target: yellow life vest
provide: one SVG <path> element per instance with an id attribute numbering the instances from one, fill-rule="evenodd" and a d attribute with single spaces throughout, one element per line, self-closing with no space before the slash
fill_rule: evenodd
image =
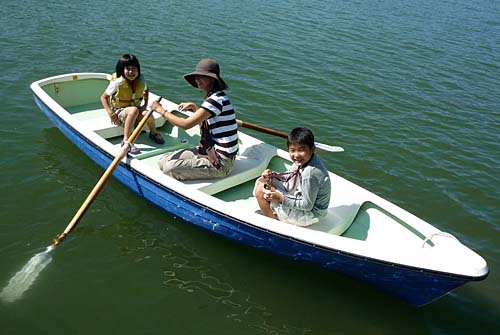
<path id="1" fill-rule="evenodd" d="M 136 87 L 131 87 L 130 82 L 123 77 L 118 78 L 119 81 L 117 87 L 117 91 L 110 97 L 111 105 L 115 108 L 124 108 L 130 106 L 140 106 L 142 101 L 145 88 L 145 82 L 142 76 L 134 81 Z M 117 80 L 116 73 L 113 73 L 111 80 Z"/>

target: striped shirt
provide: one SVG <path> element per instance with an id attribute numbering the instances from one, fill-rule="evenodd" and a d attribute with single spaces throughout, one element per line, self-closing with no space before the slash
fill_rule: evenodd
<path id="1" fill-rule="evenodd" d="M 227 95 L 222 91 L 210 92 L 200 107 L 212 114 L 207 120 L 215 149 L 218 153 L 230 157 L 236 155 L 238 148 L 238 138 L 236 117 L 235 112 Z"/>

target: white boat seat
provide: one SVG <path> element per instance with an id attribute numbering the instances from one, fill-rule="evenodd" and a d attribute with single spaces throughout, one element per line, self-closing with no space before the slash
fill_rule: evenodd
<path id="1" fill-rule="evenodd" d="M 350 227 L 360 208 L 360 204 L 336 204 L 333 202 L 328 209 L 326 217 L 322 218 L 319 222 L 307 227 L 308 228 L 314 230 L 321 231 L 329 234 L 336 235 L 341 235 Z"/>
<path id="2" fill-rule="evenodd" d="M 208 194 L 212 195 L 248 181 L 250 180 L 254 180 L 259 177 L 267 167 L 272 158 L 277 154 L 276 149 L 264 143 L 244 148 L 240 148 L 240 153 L 235 159 L 233 171 L 226 177 L 217 179 L 191 180 L 182 181 L 188 186 L 202 191 Z"/>
<path id="3" fill-rule="evenodd" d="M 108 115 L 104 108 L 97 108 L 99 109 L 88 110 L 81 112 L 76 112 L 72 113 L 73 117 L 80 121 L 83 126 L 88 129 L 95 132 L 104 138 L 111 138 L 123 135 L 123 131 L 124 131 L 122 126 L 117 126 L 112 124 Z M 165 123 L 165 119 L 158 114 L 154 112 L 155 123 L 156 127 L 161 127 Z"/>

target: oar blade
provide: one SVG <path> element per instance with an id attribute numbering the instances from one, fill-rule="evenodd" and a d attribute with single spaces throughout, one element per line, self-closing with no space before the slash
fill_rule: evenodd
<path id="1" fill-rule="evenodd" d="M 342 152 L 345 150 L 341 147 L 337 146 L 333 146 L 318 142 L 315 142 L 315 146 L 319 149 L 331 152 Z"/>
<path id="2" fill-rule="evenodd" d="M 283 132 L 268 128 L 262 126 L 247 122 L 243 121 L 237 119 L 238 126 L 243 127 L 257 131 L 277 136 L 284 138 L 288 138 L 288 134 Z M 337 146 L 333 146 L 325 144 L 319 142 L 315 142 L 316 147 L 322 150 L 328 151 L 331 152 L 342 152 L 345 150 L 341 147 Z"/>

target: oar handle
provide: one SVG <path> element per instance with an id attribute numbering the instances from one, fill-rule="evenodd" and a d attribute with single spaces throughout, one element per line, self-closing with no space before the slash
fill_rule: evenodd
<path id="1" fill-rule="evenodd" d="M 149 109 L 132 133 L 127 141 L 116 156 L 87 197 L 68 225 L 65 230 L 54 239 L 53 245 L 56 246 L 63 241 L 70 232 L 74 229 L 88 209 L 99 193 L 120 162 L 129 150 L 130 146 L 136 139 L 139 135 L 149 118 L 152 114 L 153 110 Z M 158 102 L 163 98 L 159 97 Z"/>

